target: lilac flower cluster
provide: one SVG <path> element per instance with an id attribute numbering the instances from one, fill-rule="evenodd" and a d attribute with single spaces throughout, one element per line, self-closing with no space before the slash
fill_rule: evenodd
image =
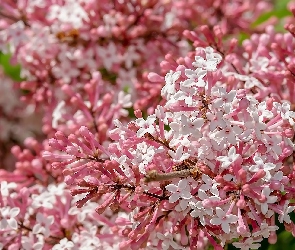
<path id="1" fill-rule="evenodd" d="M 184 1 L 172 0 L 117 0 L 113 1 L 99 0 L 48 0 L 3 0 L 0 4 L 0 51 L 11 54 L 11 61 L 21 64 L 21 82 L 13 83 L 1 74 L 0 90 L 0 110 L 6 117 L 0 117 L 0 145 L 5 144 L 16 160 L 3 161 L 14 171 L 0 170 L 0 249 L 14 250 L 19 249 L 120 249 L 124 250 L 147 249 L 191 249 L 206 250 L 212 246 L 219 250 L 231 243 L 242 250 L 258 249 L 264 237 L 273 245 L 277 240 L 276 219 L 295 236 L 295 223 L 290 219 L 295 206 L 294 130 L 295 120 L 294 80 L 295 72 L 294 61 L 295 38 L 294 19 L 290 17 L 285 26 L 287 33 L 277 32 L 271 24 L 272 20 L 254 28 L 250 24 L 263 12 L 271 9 L 271 1 L 237 0 Z M 26 117 L 29 110 L 34 117 L 37 112 L 43 117 L 36 134 L 21 117 Z M 244 31 L 250 37 L 239 44 L 236 36 Z M 18 134 L 17 140 L 11 141 L 5 131 Z M 21 133 L 17 133 L 15 121 L 20 121 Z M 7 92 L 17 93 L 10 100 Z M 295 8 L 290 4 L 290 10 L 295 15 Z"/>
<path id="2" fill-rule="evenodd" d="M 88 193 L 78 204 L 80 206 L 88 200 L 103 194 L 102 202 L 95 211 L 101 213 L 109 206 L 117 208 L 122 207 L 135 214 L 139 208 L 146 216 L 136 214 L 128 235 L 130 240 L 121 244 L 122 248 L 141 246 L 143 239 L 154 247 L 163 246 L 169 244 L 176 249 L 194 248 L 199 240 L 199 235 L 204 235 L 211 244 L 217 247 L 216 238 L 221 246 L 230 241 L 237 240 L 234 245 L 243 249 L 257 248 L 263 237 L 276 241 L 275 214 L 279 214 L 279 222 L 293 225 L 288 214 L 295 208 L 288 200 L 294 195 L 289 172 L 283 162 L 293 153 L 294 120 L 295 115 L 287 102 L 276 102 L 271 96 L 260 103 L 251 91 L 228 85 L 223 79 L 228 73 L 221 67 L 222 57 L 211 48 L 196 48 L 194 60 L 189 57 L 184 58 L 185 64 L 178 66 L 176 70 L 168 72 L 165 77 L 165 84 L 161 91 L 162 97 L 166 100 L 164 106 L 157 106 L 154 114 L 148 116 L 144 119 L 140 111 L 135 112 L 137 119 L 126 126 L 117 120 L 115 129 L 110 132 L 110 137 L 115 141 L 104 147 L 97 141 L 92 133 L 84 127 L 79 130 L 81 141 L 72 135 L 67 138 L 56 134 L 57 139 L 50 141 L 50 145 L 67 153 L 59 155 L 44 151 L 43 156 L 52 160 L 62 160 L 58 167 L 63 167 L 67 184 L 85 187 L 73 191 L 73 194 Z M 162 218 L 164 224 L 173 224 L 167 236 L 166 226 L 158 226 Z M 150 242 L 155 236 L 150 232 L 157 227 L 158 241 L 154 243 Z M 236 72 L 235 77 L 240 82 L 240 76 Z M 189 238 L 185 233 L 185 229 L 189 231 Z"/>

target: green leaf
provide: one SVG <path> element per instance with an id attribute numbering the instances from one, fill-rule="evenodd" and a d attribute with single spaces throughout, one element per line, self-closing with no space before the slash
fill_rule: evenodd
<path id="1" fill-rule="evenodd" d="M 123 89 L 124 93 L 128 94 L 130 91 L 130 86 L 124 86 Z"/>
<path id="2" fill-rule="evenodd" d="M 276 0 L 275 2 L 274 0 L 274 5 L 273 10 L 268 12 L 264 13 L 257 18 L 257 20 L 252 23 L 251 27 L 254 28 L 265 22 L 272 17 L 274 17 L 278 18 L 279 22 L 275 25 L 275 30 L 278 31 L 285 31 L 284 27 L 284 23 L 281 19 L 285 18 L 283 17 L 291 16 L 292 14 L 288 9 L 287 4 L 288 4 L 290 0 Z"/>
<path id="3" fill-rule="evenodd" d="M 109 71 L 105 68 L 100 68 L 99 70 L 101 74 L 103 80 L 107 81 L 114 85 L 116 84 L 117 74 L 113 73 L 114 72 Z"/>
<path id="4" fill-rule="evenodd" d="M 128 111 L 128 117 L 133 119 L 137 117 L 134 115 L 134 108 L 132 107 L 128 108 L 124 108 Z"/>
<path id="5" fill-rule="evenodd" d="M 268 250 L 273 250 L 290 249 L 295 249 L 295 239 L 290 232 L 284 231 L 278 235 L 278 240 L 276 244 L 274 245 L 270 245 L 268 248 Z"/>
<path id="6" fill-rule="evenodd" d="M 240 32 L 238 36 L 238 41 L 241 46 L 242 44 L 242 43 L 244 40 L 249 38 L 250 36 L 250 35 L 244 32 Z"/>
<path id="7" fill-rule="evenodd" d="M 0 53 L 0 64 L 3 68 L 5 74 L 10 77 L 14 80 L 16 81 L 20 81 L 22 80 L 20 76 L 21 69 L 20 65 L 12 65 L 10 61 L 11 57 L 9 54 L 6 54 Z"/>
<path id="8" fill-rule="evenodd" d="M 282 9 L 287 8 L 287 4 L 291 1 L 289 0 L 275 0 L 274 3 L 274 9 Z"/>
<path id="9" fill-rule="evenodd" d="M 164 125 L 164 130 L 166 131 L 170 131 L 171 129 L 169 125 Z"/>

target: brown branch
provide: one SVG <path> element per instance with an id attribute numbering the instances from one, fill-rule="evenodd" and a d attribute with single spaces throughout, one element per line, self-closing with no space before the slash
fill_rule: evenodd
<path id="1" fill-rule="evenodd" d="M 134 186 L 122 184 L 117 184 L 112 186 L 114 187 L 112 188 L 118 189 L 116 190 L 123 188 L 124 188 L 132 192 L 134 192 L 136 188 Z M 153 193 L 151 193 L 147 191 L 143 191 L 143 195 L 144 194 L 151 197 L 156 198 L 160 200 L 168 200 L 168 197 L 164 195 L 161 196 Z"/>
<path id="2" fill-rule="evenodd" d="M 169 180 L 177 178 L 185 178 L 189 176 L 193 176 L 194 174 L 194 170 L 196 169 L 186 169 L 184 170 L 176 171 L 168 173 L 159 173 L 155 170 L 149 172 L 145 177 L 144 181 L 147 182 L 158 181 L 162 181 Z"/>

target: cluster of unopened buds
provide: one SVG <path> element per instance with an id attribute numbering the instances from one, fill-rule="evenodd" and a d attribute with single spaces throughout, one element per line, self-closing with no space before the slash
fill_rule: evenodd
<path id="1" fill-rule="evenodd" d="M 267 1 L 241 0 L 228 1 L 170 0 L 153 1 L 137 0 L 67 0 L 63 1 L 3 0 L 0 4 L 0 51 L 11 54 L 11 61 L 20 63 L 22 82 L 10 84 L 17 95 L 0 103 L 0 110 L 19 121 L 24 130 L 30 122 L 19 119 L 19 113 L 29 108 L 41 114 L 43 118 L 37 133 L 32 129 L 15 140 L 11 152 L 16 160 L 12 171 L 0 170 L 0 249 L 11 250 L 26 249 L 83 250 L 110 249 L 135 250 L 176 249 L 221 250 L 229 244 L 243 250 L 258 249 L 265 238 L 272 244 L 277 243 L 277 232 L 279 223 L 295 236 L 295 225 L 291 218 L 295 205 L 294 129 L 295 121 L 295 56 L 295 33 L 291 18 L 286 27 L 288 33 L 277 33 L 273 26 L 262 26 L 254 30 L 249 24 L 272 5 Z M 242 31 L 252 35 L 240 45 L 235 35 Z M 4 118 L 0 117 L 0 143 L 6 144 L 1 131 Z M 10 105 L 16 102 L 19 112 L 12 112 Z M 14 132 L 11 121 L 5 127 Z M 19 99 L 30 106 L 23 108 Z"/>

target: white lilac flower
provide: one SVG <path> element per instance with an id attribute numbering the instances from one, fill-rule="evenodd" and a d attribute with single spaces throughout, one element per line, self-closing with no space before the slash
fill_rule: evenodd
<path id="1" fill-rule="evenodd" d="M 226 127 L 226 123 L 223 118 L 223 112 L 219 111 L 218 111 L 214 114 L 208 112 L 206 115 L 207 119 L 211 120 L 210 121 L 209 127 L 211 132 L 213 132 L 217 127 L 223 129 Z"/>
<path id="2" fill-rule="evenodd" d="M 176 71 L 176 72 L 171 71 L 166 74 L 165 79 L 166 84 L 165 85 L 162 89 L 161 92 L 161 96 L 165 97 L 168 101 L 170 98 L 170 97 L 176 93 L 175 87 L 175 83 L 178 79 L 180 77 L 181 73 L 180 71 Z"/>
<path id="3" fill-rule="evenodd" d="M 186 153 L 183 152 L 183 146 L 179 146 L 176 151 L 177 152 L 175 152 L 171 150 L 168 151 L 168 153 L 172 158 L 174 161 L 175 162 L 182 162 L 184 160 L 188 159 L 190 156 L 190 154 Z"/>
<path id="4" fill-rule="evenodd" d="M 256 237 L 263 236 L 263 238 L 269 238 L 271 232 L 274 232 L 280 228 L 277 226 L 271 226 L 264 222 L 260 224 L 259 229 L 259 230 L 253 233 L 252 234 L 253 237 Z"/>
<path id="5" fill-rule="evenodd" d="M 112 42 L 110 42 L 106 47 L 102 47 L 98 46 L 97 49 L 97 53 L 100 57 L 104 59 L 102 61 L 104 65 L 107 70 L 111 70 L 114 64 L 119 63 L 121 62 L 122 58 L 121 58 L 119 53 L 118 53 L 116 45 Z"/>
<path id="6" fill-rule="evenodd" d="M 44 236 L 40 234 L 36 235 L 36 237 L 33 233 L 29 233 L 29 235 L 27 236 L 22 236 L 21 239 L 22 249 L 25 250 L 42 250 L 44 245 Z"/>
<path id="7" fill-rule="evenodd" d="M 279 111 L 282 118 L 282 119 L 287 120 L 288 120 L 291 125 L 294 125 L 295 113 L 295 112 L 291 111 L 290 110 L 290 104 L 285 102 L 282 104 L 275 102 L 273 103 L 275 104 L 273 104 L 275 108 Z"/>
<path id="8" fill-rule="evenodd" d="M 52 250 L 55 250 L 68 249 L 68 250 L 73 248 L 74 247 L 74 243 L 73 242 L 68 240 L 67 238 L 63 238 L 59 243 L 53 246 Z"/>
<path id="9" fill-rule="evenodd" d="M 18 228 L 17 221 L 15 218 L 19 213 L 20 212 L 20 208 L 16 207 L 12 208 L 8 207 L 4 207 L 0 209 L 0 218 L 2 218 L 0 222 L 0 230 L 5 229 L 12 229 L 16 230 Z"/>
<path id="10" fill-rule="evenodd" d="M 206 52 L 206 59 L 200 56 L 196 56 L 195 58 L 195 62 L 192 63 L 193 66 L 197 68 L 201 68 L 207 71 L 216 71 L 217 69 L 217 65 L 221 62 L 222 58 L 218 53 L 214 53 L 214 52 L 213 48 L 209 47 L 205 48 L 196 48 L 196 50 L 200 49 Z"/>
<path id="11" fill-rule="evenodd" d="M 215 185 L 215 188 L 218 184 L 215 180 L 210 178 L 208 175 L 204 174 L 202 175 L 202 179 L 204 182 L 205 183 L 201 185 L 199 189 L 204 190 L 202 191 L 207 191 L 212 189 Z"/>
<path id="12" fill-rule="evenodd" d="M 207 74 L 206 70 L 200 69 L 202 68 L 197 68 L 196 70 L 186 69 L 185 70 L 185 75 L 191 80 L 195 81 L 197 79 L 202 78 Z"/>
<path id="13" fill-rule="evenodd" d="M 10 191 L 16 188 L 17 186 L 17 184 L 13 182 L 9 182 L 9 183 L 6 181 L 1 181 L 0 185 L 0 189 L 1 195 L 7 197 L 9 195 Z"/>
<path id="14" fill-rule="evenodd" d="M 122 107 L 127 108 L 131 107 L 132 105 L 131 99 L 131 95 L 129 94 L 125 94 L 124 91 L 120 91 L 118 95 L 118 104 L 122 105 Z"/>
<path id="15" fill-rule="evenodd" d="M 173 236 L 170 232 L 167 232 L 164 234 L 158 232 L 157 235 L 157 239 L 158 237 L 161 241 L 162 239 L 162 249 L 164 250 L 168 250 L 171 246 L 174 249 L 180 250 L 184 248 L 180 246 L 174 241 Z"/>
<path id="16" fill-rule="evenodd" d="M 196 201 L 198 202 L 190 201 L 189 204 L 192 210 L 194 211 L 191 211 L 190 215 L 195 218 L 199 218 L 200 221 L 203 226 L 207 225 L 206 224 L 205 217 L 207 215 L 212 216 L 213 214 L 213 209 L 210 209 L 204 208 L 202 201 Z"/>
<path id="17" fill-rule="evenodd" d="M 193 100 L 193 96 L 195 95 L 197 91 L 196 88 L 188 88 L 185 92 L 181 90 L 177 91 L 177 92 L 173 97 L 175 100 L 180 101 L 184 101 L 186 105 L 190 106 L 194 106 Z M 167 104 L 171 102 L 170 99 L 167 103 Z"/>
<path id="18" fill-rule="evenodd" d="M 232 103 L 236 95 L 236 91 L 234 90 L 229 91 L 231 92 L 227 92 L 224 88 L 220 87 L 215 87 L 212 89 L 213 93 L 212 94 L 218 98 L 214 100 L 212 105 L 216 108 L 220 108 L 222 107 L 226 113 L 229 113 L 232 105 Z"/>
<path id="19" fill-rule="evenodd" d="M 50 225 L 52 225 L 54 221 L 54 216 L 49 216 L 45 217 L 42 213 L 37 213 L 36 218 L 36 222 L 37 222 L 34 226 L 32 231 L 34 235 L 35 234 L 42 234 L 46 237 L 48 237 L 50 233 Z"/>
<path id="20" fill-rule="evenodd" d="M 201 134 L 199 130 L 200 130 L 204 123 L 204 119 L 202 118 L 190 118 L 184 115 L 182 115 L 181 118 L 181 131 L 183 135 L 186 135 L 191 134 L 196 138 L 202 137 L 201 136 Z"/>
<path id="21" fill-rule="evenodd" d="M 290 215 L 289 215 L 293 210 L 294 212 L 295 206 L 289 206 L 290 201 L 286 201 L 281 212 L 282 213 L 280 213 L 278 218 L 280 223 L 281 223 L 285 222 L 289 224 L 290 223 L 291 223 Z"/>
<path id="22" fill-rule="evenodd" d="M 137 135 L 138 137 L 142 137 L 146 134 L 144 133 L 150 133 L 152 136 L 155 132 L 155 130 L 154 123 L 156 118 L 154 117 L 156 116 L 148 116 L 146 120 L 142 118 L 137 119 L 136 122 L 136 124 L 141 128 L 137 131 Z"/>
<path id="23" fill-rule="evenodd" d="M 137 149 L 131 152 L 134 157 L 134 158 L 132 161 L 133 163 L 138 165 L 139 169 L 142 174 L 146 174 L 145 168 L 153 159 L 155 154 L 162 151 L 163 147 L 161 147 L 158 149 L 155 148 L 155 147 L 147 145 L 147 143 L 143 142 L 138 144 L 137 145 Z"/>
<path id="24" fill-rule="evenodd" d="M 252 165 L 249 167 L 249 171 L 253 172 L 257 172 L 261 169 L 265 171 L 266 174 L 264 178 L 266 179 L 264 180 L 270 180 L 271 176 L 270 170 L 272 170 L 276 168 L 276 165 L 272 163 L 264 163 L 262 159 L 260 157 L 256 156 L 252 158 L 254 159 L 253 160 L 256 164 L 257 165 Z"/>
<path id="25" fill-rule="evenodd" d="M 270 136 L 266 134 L 263 134 L 262 137 L 262 141 L 267 148 L 267 153 L 269 153 L 276 159 L 280 158 L 279 157 L 282 153 L 282 149 L 280 145 L 281 141 L 282 143 L 282 138 L 278 137 L 280 136 L 273 135 L 275 136 Z"/>
<path id="26" fill-rule="evenodd" d="M 242 134 L 243 130 L 239 126 L 230 124 L 228 121 L 226 127 L 214 133 L 215 140 L 219 140 L 226 139 L 230 144 L 235 145 L 236 145 L 239 139 L 238 136 Z"/>
<path id="27" fill-rule="evenodd" d="M 271 204 L 276 202 L 278 198 L 277 196 L 270 196 L 271 191 L 269 187 L 264 187 L 262 191 L 262 195 L 264 195 L 266 199 L 266 201 L 262 203 L 259 202 L 259 203 L 261 206 L 261 210 L 262 214 L 266 214 L 268 210 L 268 204 Z"/>
<path id="28" fill-rule="evenodd" d="M 216 208 L 216 213 L 217 217 L 213 217 L 210 221 L 211 224 L 214 225 L 221 225 L 222 230 L 226 233 L 230 233 L 230 228 L 229 224 L 236 223 L 238 220 L 238 216 L 232 214 L 228 214 L 219 207 Z"/>
<path id="29" fill-rule="evenodd" d="M 217 157 L 217 160 L 221 162 L 222 162 L 221 168 L 225 169 L 226 168 L 232 164 L 241 157 L 239 154 L 236 154 L 236 150 L 234 146 L 233 147 L 232 146 L 228 152 L 228 156 L 221 156 Z"/>
<path id="30" fill-rule="evenodd" d="M 172 193 L 170 197 L 169 198 L 169 202 L 172 203 L 173 203 L 179 200 L 180 198 L 185 199 L 191 199 L 192 197 L 191 193 L 190 192 L 190 186 L 187 180 L 185 179 L 183 179 L 179 181 L 178 185 L 172 184 L 168 184 L 166 187 L 167 190 Z"/>
<path id="31" fill-rule="evenodd" d="M 256 249 L 260 249 L 258 248 L 262 245 L 256 242 L 251 238 L 247 238 L 244 242 L 236 242 L 232 243 L 233 245 L 234 246 L 241 249 L 242 250 L 247 250 Z"/>

